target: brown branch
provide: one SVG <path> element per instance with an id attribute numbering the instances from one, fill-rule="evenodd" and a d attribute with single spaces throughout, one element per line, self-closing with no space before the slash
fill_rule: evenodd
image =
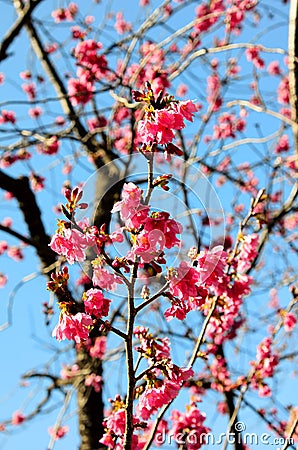
<path id="1" fill-rule="evenodd" d="M 24 25 L 28 20 L 30 18 L 33 11 L 36 7 L 43 0 L 29 0 L 24 7 L 22 11 L 18 18 L 13 25 L 7 32 L 4 37 L 0 46 L 0 62 L 4 60 L 9 57 L 12 53 L 8 53 L 8 49 L 13 42 L 15 38 L 19 35 Z"/>
<path id="2" fill-rule="evenodd" d="M 24 236 L 16 231 L 10 228 L 11 227 L 4 226 L 0 224 L 0 230 L 15 237 L 25 243 L 29 245 L 35 246 L 34 245 L 34 244 L 29 238 Z"/>
<path id="3" fill-rule="evenodd" d="M 231 431 L 235 437 L 235 439 L 234 446 L 235 450 L 244 450 L 244 448 L 241 437 L 241 431 L 239 432 L 235 426 L 235 425 L 238 421 L 238 417 L 236 413 L 235 419 L 231 425 Z M 235 408 L 234 398 L 234 394 L 233 390 L 229 390 L 231 391 L 224 391 L 223 395 L 224 395 L 226 402 L 226 404 L 228 409 L 229 419 L 231 420 L 234 414 Z M 227 368 L 227 364 L 224 352 L 223 345 L 219 345 L 217 354 L 218 353 L 225 361 L 225 365 Z"/>
<path id="4" fill-rule="evenodd" d="M 31 189 L 28 177 L 21 177 L 16 179 L 6 174 L 2 171 L 0 171 L 0 189 L 7 191 L 12 193 L 18 202 L 19 206 L 24 218 L 25 223 L 27 224 L 30 237 L 30 244 L 36 248 L 38 256 L 42 264 L 43 268 L 50 266 L 56 261 L 56 255 L 48 245 L 50 241 L 50 237 L 46 233 L 41 216 L 41 212 L 36 200 L 34 193 Z"/>
<path id="5" fill-rule="evenodd" d="M 289 83 L 291 111 L 291 117 L 293 122 L 292 127 L 294 138 L 296 154 L 298 155 L 298 126 L 297 122 L 298 116 L 298 79 L 297 81 L 298 73 L 298 7 L 298 0 L 291 0 L 290 4 L 289 27 L 288 42 L 289 60 L 288 64 L 289 68 Z"/>

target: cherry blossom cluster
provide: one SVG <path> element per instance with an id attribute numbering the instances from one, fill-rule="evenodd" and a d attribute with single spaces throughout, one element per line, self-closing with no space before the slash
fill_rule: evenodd
<path id="1" fill-rule="evenodd" d="M 91 330 L 96 323 L 96 320 L 108 315 L 111 300 L 105 298 L 101 290 L 92 288 L 83 293 L 82 299 L 84 307 L 84 312 L 76 312 L 76 308 L 72 301 L 64 301 L 59 303 L 60 310 L 61 310 L 58 324 L 55 327 L 52 334 L 58 340 L 65 340 L 63 339 L 73 340 L 78 344 L 87 341 Z M 61 294 L 61 290 L 65 289 L 65 287 L 57 287 L 58 283 L 57 278 L 63 279 L 62 285 L 66 284 L 64 273 L 57 276 L 54 275 L 55 281 L 48 283 L 48 289 Z M 93 352 L 95 356 L 102 352 L 99 348 L 90 347 L 90 352 Z"/>
<path id="2" fill-rule="evenodd" d="M 191 100 L 179 102 L 175 101 L 173 97 L 167 95 L 163 95 L 161 90 L 160 95 L 156 96 L 155 95 L 150 84 L 148 84 L 148 92 L 133 91 L 133 96 L 136 101 L 142 101 L 147 105 L 144 118 L 138 122 L 138 133 L 144 144 L 152 146 L 157 144 L 169 146 L 169 145 L 175 137 L 174 130 L 180 130 L 185 127 L 184 120 L 193 121 L 193 115 L 199 109 Z M 181 155 L 180 151 L 175 154 Z"/>
<path id="3" fill-rule="evenodd" d="M 274 374 L 276 366 L 278 365 L 279 361 L 278 355 L 272 351 L 272 337 L 267 337 L 258 345 L 257 350 L 256 361 L 250 362 L 254 370 L 251 382 L 251 384 L 254 389 L 258 389 L 259 397 L 266 397 L 271 396 L 271 390 L 268 385 L 264 380 L 266 378 L 272 378 Z"/>
<path id="4" fill-rule="evenodd" d="M 121 399 L 120 395 L 117 395 L 114 400 L 110 399 L 112 407 L 107 417 L 104 421 L 105 433 L 100 440 L 101 443 L 105 445 L 109 448 L 115 450 L 122 450 L 124 443 L 124 436 L 126 424 L 126 417 L 125 402 Z M 133 420 L 134 429 L 136 430 L 132 437 L 132 448 L 138 450 L 142 450 L 146 442 L 141 436 L 136 433 L 139 430 L 144 431 L 144 424 L 134 415 Z"/>
<path id="5" fill-rule="evenodd" d="M 192 402 L 191 404 L 186 406 L 186 410 L 184 413 L 177 410 L 172 410 L 170 418 L 173 425 L 171 431 L 175 440 L 179 442 L 187 442 L 187 450 L 197 450 L 201 448 L 206 442 L 206 435 L 212 430 L 204 425 L 205 418 L 206 420 L 206 415 L 200 411 L 197 407 L 196 403 Z"/>
<path id="6" fill-rule="evenodd" d="M 160 409 L 159 408 L 167 404 L 177 396 L 184 381 L 188 380 L 194 373 L 192 369 L 188 368 L 180 368 L 173 364 L 170 354 L 169 338 L 154 338 L 149 332 L 149 328 L 140 327 L 136 327 L 134 331 L 135 336 L 140 340 L 140 346 L 135 348 L 142 356 L 148 360 L 149 368 L 145 375 L 146 383 L 145 387 L 141 385 L 138 390 L 138 402 L 136 410 L 142 419 L 147 420 Z"/>
<path id="7" fill-rule="evenodd" d="M 180 320 L 184 320 L 188 312 L 192 310 L 200 310 L 206 316 L 213 302 L 217 297 L 215 313 L 211 318 L 207 327 L 207 334 L 218 346 L 226 339 L 232 339 L 237 329 L 243 322 L 240 312 L 243 297 L 250 292 L 251 277 L 243 273 L 243 260 L 251 261 L 255 255 L 256 243 L 254 239 L 247 237 L 248 242 L 253 242 L 253 249 L 248 245 L 247 249 L 243 249 L 232 262 L 228 262 L 228 254 L 220 247 L 216 247 L 211 250 L 201 251 L 198 255 L 195 250 L 190 252 L 192 263 L 183 260 L 177 269 L 170 268 L 168 273 L 169 291 L 164 294 L 171 302 L 171 307 L 165 311 L 165 316 L 169 321 L 175 317 Z M 229 274 L 228 272 L 231 263 L 233 269 Z M 246 253 L 250 251 L 249 258 Z"/>
<path id="8" fill-rule="evenodd" d="M 75 17 L 78 12 L 78 6 L 75 2 L 70 2 L 67 7 L 68 8 L 60 8 L 53 11 L 52 12 L 52 16 L 57 24 L 63 21 L 73 21 Z"/>
<path id="9" fill-rule="evenodd" d="M 84 105 L 90 101 L 93 97 L 94 91 L 95 90 L 94 83 L 104 77 L 107 73 L 107 61 L 105 55 L 97 53 L 102 48 L 102 44 L 91 39 L 88 39 L 78 43 L 74 50 L 74 56 L 76 59 L 78 67 L 77 72 L 77 78 L 70 78 L 68 82 L 68 93 L 74 106 L 80 104 Z"/>

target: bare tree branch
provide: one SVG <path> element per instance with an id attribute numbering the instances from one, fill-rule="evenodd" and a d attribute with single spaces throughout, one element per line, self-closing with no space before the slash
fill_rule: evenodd
<path id="1" fill-rule="evenodd" d="M 18 18 L 11 28 L 7 32 L 2 41 L 0 45 L 0 62 L 4 60 L 10 56 L 8 50 L 10 46 L 21 31 L 25 23 L 27 22 L 37 5 L 43 1 L 41 0 L 31 0 L 27 2 Z"/>

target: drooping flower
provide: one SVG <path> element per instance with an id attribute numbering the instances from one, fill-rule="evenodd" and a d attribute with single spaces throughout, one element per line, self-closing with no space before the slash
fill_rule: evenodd
<path id="1" fill-rule="evenodd" d="M 93 325 L 93 321 L 90 315 L 83 313 L 78 313 L 74 315 L 67 312 L 61 312 L 58 324 L 55 327 L 51 335 L 56 338 L 58 341 L 67 339 L 69 340 L 73 340 L 77 343 L 84 341 L 89 338 L 89 332 Z"/>
<path id="2" fill-rule="evenodd" d="M 203 424 L 206 419 L 206 415 L 200 411 L 194 402 L 186 407 L 186 411 L 187 412 L 183 413 L 177 410 L 173 410 L 170 418 L 172 421 L 172 428 L 169 432 L 174 434 L 174 439 L 181 439 L 182 435 L 187 443 L 187 450 L 198 450 L 205 444 L 206 436 L 211 430 Z"/>
<path id="3" fill-rule="evenodd" d="M 84 305 L 86 314 L 92 315 L 96 317 L 96 318 L 100 318 L 104 316 L 107 316 L 109 312 L 109 308 L 111 300 L 105 298 L 101 291 L 98 289 L 90 289 L 84 293 L 83 296 Z"/>
<path id="4" fill-rule="evenodd" d="M 90 347 L 89 352 L 91 357 L 94 358 L 102 359 L 106 351 L 107 341 L 107 340 L 106 336 L 100 336 L 95 339 L 94 345 Z"/>
<path id="5" fill-rule="evenodd" d="M 49 435 L 55 440 L 58 440 L 65 436 L 68 432 L 69 431 L 69 427 L 67 426 L 59 426 L 57 427 L 49 427 L 48 430 Z"/>
<path id="6" fill-rule="evenodd" d="M 284 328 L 286 332 L 291 332 L 295 328 L 297 321 L 297 320 L 294 314 L 289 312 L 285 314 L 284 321 Z"/>
<path id="7" fill-rule="evenodd" d="M 122 284 L 123 282 L 120 276 L 110 272 L 107 270 L 103 268 L 103 262 L 98 259 L 94 259 L 96 260 L 92 261 L 93 271 L 92 281 L 93 285 L 109 291 L 113 291 L 116 290 L 118 284 Z"/>

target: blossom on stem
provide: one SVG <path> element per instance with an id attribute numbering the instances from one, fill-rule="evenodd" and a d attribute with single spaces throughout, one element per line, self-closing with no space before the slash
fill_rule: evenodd
<path id="1" fill-rule="evenodd" d="M 84 292 L 83 296 L 84 306 L 86 314 L 92 315 L 96 317 L 96 318 L 100 318 L 108 315 L 109 311 L 109 307 L 111 302 L 111 300 L 105 298 L 102 293 L 99 289 L 89 289 L 88 291 Z"/>
<path id="2" fill-rule="evenodd" d="M 58 323 L 53 330 L 52 335 L 54 337 L 59 341 L 67 339 L 69 340 L 73 340 L 77 343 L 87 340 L 89 336 L 89 332 L 93 325 L 93 321 L 91 316 L 87 314 L 83 313 L 78 313 L 73 315 L 65 311 L 66 312 L 61 312 Z"/>
<path id="3" fill-rule="evenodd" d="M 163 381 L 155 379 L 155 381 L 151 380 L 139 398 L 139 402 L 136 408 L 137 413 L 141 416 L 142 419 L 147 420 L 160 409 L 159 408 L 167 404 L 177 396 L 182 386 L 183 382 L 189 379 L 194 373 L 192 369 L 182 368 L 173 365 L 173 370 L 169 372 L 169 377 L 164 379 Z"/>
<path id="4" fill-rule="evenodd" d="M 284 328 L 286 332 L 291 332 L 295 328 L 297 321 L 297 320 L 294 314 L 290 312 L 287 312 L 284 318 Z"/>
<path id="5" fill-rule="evenodd" d="M 96 259 L 92 261 L 93 271 L 92 281 L 93 285 L 109 291 L 113 291 L 117 289 L 117 284 L 122 284 L 123 282 L 120 276 L 110 272 L 107 270 L 103 268 L 103 261 L 99 258 Z"/>
<path id="6" fill-rule="evenodd" d="M 173 433 L 174 439 L 180 439 L 182 435 L 187 443 L 187 450 L 196 450 L 200 448 L 204 445 L 205 441 L 205 437 L 211 430 L 203 424 L 206 419 L 206 415 L 200 411 L 194 402 L 186 407 L 186 411 L 187 412 L 183 413 L 177 410 L 173 410 L 170 417 L 172 421 L 172 428 L 169 433 Z"/>
<path id="7" fill-rule="evenodd" d="M 26 418 L 25 418 L 24 414 L 20 411 L 15 411 L 12 416 L 11 424 L 12 423 L 14 425 L 18 425 L 24 422 Z"/>
<path id="8" fill-rule="evenodd" d="M 69 431 L 69 427 L 67 426 L 60 426 L 56 427 L 49 427 L 48 430 L 49 435 L 55 440 L 55 441 L 60 439 L 65 436 L 68 432 Z"/>
<path id="9" fill-rule="evenodd" d="M 141 256 L 143 262 L 148 263 L 161 254 L 165 248 L 169 249 L 175 246 L 180 246 L 180 241 L 176 235 L 182 233 L 182 226 L 173 219 L 170 219 L 170 214 L 166 212 L 158 212 L 152 213 L 151 217 L 145 219 L 143 230 L 136 236 L 136 243 L 132 250 L 134 254 Z"/>

